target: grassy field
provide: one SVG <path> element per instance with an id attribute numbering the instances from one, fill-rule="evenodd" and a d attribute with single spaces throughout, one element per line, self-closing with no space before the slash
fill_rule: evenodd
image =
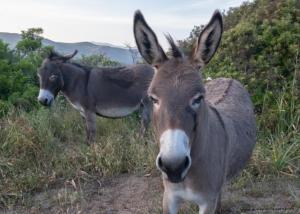
<path id="1" fill-rule="evenodd" d="M 61 99 L 50 109 L 43 108 L 29 113 L 15 111 L 0 120 L 0 208 L 9 210 L 18 207 L 30 207 L 35 206 L 35 198 L 37 193 L 48 191 L 59 186 L 65 187 L 66 184 L 76 187 L 76 191 L 68 192 L 68 188 L 63 188 L 58 194 L 56 201 L 59 206 L 70 204 L 82 199 L 84 194 L 87 201 L 89 196 L 82 191 L 77 191 L 77 185 L 83 186 L 103 179 L 116 178 L 121 175 L 150 175 L 158 178 L 159 174 L 155 168 L 155 159 L 158 147 L 154 142 L 154 135 L 150 129 L 145 138 L 139 137 L 139 119 L 137 114 L 121 119 L 114 120 L 98 118 L 96 143 L 91 146 L 84 145 L 85 132 L 83 120 L 78 113 Z M 277 100 L 278 108 L 269 112 L 266 108 L 258 118 L 259 130 L 257 144 L 251 161 L 240 177 L 233 182 L 228 189 L 235 190 L 248 188 L 248 193 L 262 195 L 262 189 L 253 184 L 292 180 L 291 186 L 300 182 L 299 176 L 300 156 L 300 118 L 299 113 L 294 104 L 294 100 L 289 98 L 284 95 L 279 95 Z M 300 208 L 300 193 L 293 190 L 284 193 L 294 199 L 290 202 L 293 207 Z M 272 118 L 276 118 L 276 122 L 268 127 Z M 189 209 L 196 210 L 192 205 Z"/>
<path id="2" fill-rule="evenodd" d="M 123 173 L 150 172 L 154 167 L 156 148 L 153 143 L 151 131 L 147 134 L 150 135 L 144 139 L 138 136 L 139 130 L 139 122 L 137 114 L 123 119 L 111 120 L 102 118 L 98 118 L 97 125 L 97 142 L 91 146 L 87 146 L 84 142 L 85 132 L 83 120 L 78 113 L 69 107 L 58 103 L 50 109 L 41 109 L 37 111 L 29 113 L 19 112 L 13 112 L 1 121 L 0 144 L 0 203 L 2 207 L 10 207 L 17 203 L 19 203 L 30 206 L 30 195 L 35 192 L 56 184 L 61 181 L 74 179 L 78 180 L 89 175 L 101 177 L 106 176 L 111 176 Z"/>

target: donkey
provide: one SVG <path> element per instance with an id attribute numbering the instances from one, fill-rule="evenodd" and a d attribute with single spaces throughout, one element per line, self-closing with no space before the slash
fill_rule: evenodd
<path id="1" fill-rule="evenodd" d="M 139 51 L 144 59 L 155 68 L 155 73 L 147 92 L 153 103 L 153 122 L 160 149 L 155 163 L 162 174 L 164 187 L 163 204 L 163 213 L 177 213 L 181 201 L 186 200 L 196 203 L 199 207 L 199 213 L 214 213 L 220 208 L 221 188 L 225 181 L 231 178 L 244 168 L 250 157 L 256 141 L 256 132 L 255 117 L 251 100 L 249 95 L 245 88 L 236 80 L 224 78 L 215 79 L 204 85 L 200 71 L 211 60 L 219 45 L 223 30 L 222 16 L 219 11 L 215 11 L 211 19 L 200 34 L 191 56 L 185 57 L 176 45 L 171 36 L 166 36 L 171 48 L 171 57 L 167 56 L 158 42 L 156 35 L 146 22 L 141 12 L 137 10 L 134 16 L 134 35 Z"/>
<path id="2" fill-rule="evenodd" d="M 38 97 L 38 101 L 45 106 L 50 106 L 60 90 L 75 109 L 77 109 L 85 119 L 86 125 L 86 142 L 89 144 L 94 141 L 96 129 L 96 115 L 111 118 L 117 118 L 126 116 L 139 109 L 141 110 L 142 130 L 144 133 L 149 123 L 151 116 L 152 104 L 149 100 L 147 94 L 147 90 L 153 76 L 154 72 L 151 66 L 147 65 L 133 65 L 125 67 L 107 68 L 89 68 L 76 63 L 69 62 L 77 53 L 77 49 L 73 54 L 62 56 L 52 51 L 49 56 L 45 58 L 41 66 L 38 70 L 38 75 L 40 83 L 40 89 Z"/>

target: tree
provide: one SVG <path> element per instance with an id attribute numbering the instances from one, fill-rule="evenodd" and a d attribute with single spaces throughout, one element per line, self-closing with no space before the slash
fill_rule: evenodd
<path id="1" fill-rule="evenodd" d="M 178 45 L 185 55 L 190 55 L 193 48 L 193 46 L 195 43 L 200 34 L 200 33 L 204 27 L 204 25 L 200 25 L 202 26 L 194 26 L 194 27 L 191 32 L 188 38 L 185 38 L 187 39 L 177 41 L 178 43 Z"/>
<path id="2" fill-rule="evenodd" d="M 30 28 L 26 31 L 21 31 L 21 36 L 22 40 L 18 42 L 16 46 L 16 50 L 24 56 L 26 56 L 31 53 L 35 51 L 36 51 L 42 47 L 42 43 L 43 37 L 40 35 L 43 34 L 43 29 L 41 28 Z"/>
<path id="3" fill-rule="evenodd" d="M 41 63 L 43 59 L 49 52 L 53 48 L 46 46 L 48 47 L 42 47 L 42 37 L 41 35 L 43 31 L 41 28 L 32 28 L 22 32 L 22 39 L 18 42 L 15 50 L 11 50 L 8 45 L 0 40 L 0 117 L 6 114 L 9 109 L 18 108 L 29 111 L 39 106 L 36 100 L 36 97 L 38 93 L 38 81 L 36 73 L 38 67 Z"/>

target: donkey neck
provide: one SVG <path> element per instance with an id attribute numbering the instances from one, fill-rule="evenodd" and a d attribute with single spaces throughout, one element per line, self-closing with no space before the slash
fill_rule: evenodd
<path id="1" fill-rule="evenodd" d="M 192 150 L 191 148 L 193 158 L 198 159 L 204 158 L 208 155 L 212 155 L 209 151 L 214 147 L 219 145 L 217 144 L 221 144 L 225 145 L 228 140 L 225 124 L 222 117 L 216 108 L 205 101 L 204 100 L 202 108 L 199 115 L 201 115 L 197 118 L 198 126 L 197 124 L 196 134 L 194 140 L 192 143 Z"/>
<path id="2" fill-rule="evenodd" d="M 72 101 L 79 99 L 79 96 L 85 95 L 86 91 L 86 87 L 88 82 L 89 75 L 89 71 L 87 71 L 80 67 L 76 65 L 74 65 L 70 63 L 64 63 L 60 65 L 61 72 L 63 77 L 64 85 L 62 89 L 61 90 L 65 96 L 66 96 Z"/>
<path id="3" fill-rule="evenodd" d="M 205 153 L 205 149 L 207 146 L 209 127 L 209 108 L 208 104 L 204 101 L 200 110 L 199 115 L 197 118 L 197 126 L 195 132 L 195 136 L 191 145 L 192 145 L 191 151 L 191 155 L 193 159 L 202 156 L 202 153 Z"/>

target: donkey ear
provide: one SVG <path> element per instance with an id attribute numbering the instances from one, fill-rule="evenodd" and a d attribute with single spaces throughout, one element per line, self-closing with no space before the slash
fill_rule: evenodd
<path id="1" fill-rule="evenodd" d="M 208 63 L 215 53 L 220 43 L 221 37 L 222 37 L 223 27 L 223 22 L 221 13 L 217 10 L 216 10 L 208 24 L 206 25 L 200 34 L 196 43 L 192 58 L 196 64 L 206 64 Z"/>
<path id="2" fill-rule="evenodd" d="M 61 57 L 61 59 L 64 63 L 65 62 L 73 58 L 78 52 L 79 51 L 75 49 L 73 53 L 71 54 L 65 55 Z"/>
<path id="3" fill-rule="evenodd" d="M 134 34 L 137 46 L 142 57 L 150 64 L 154 65 L 154 66 L 168 59 L 165 53 L 158 42 L 156 35 L 146 22 L 141 12 L 139 10 L 135 12 L 134 19 Z"/>

